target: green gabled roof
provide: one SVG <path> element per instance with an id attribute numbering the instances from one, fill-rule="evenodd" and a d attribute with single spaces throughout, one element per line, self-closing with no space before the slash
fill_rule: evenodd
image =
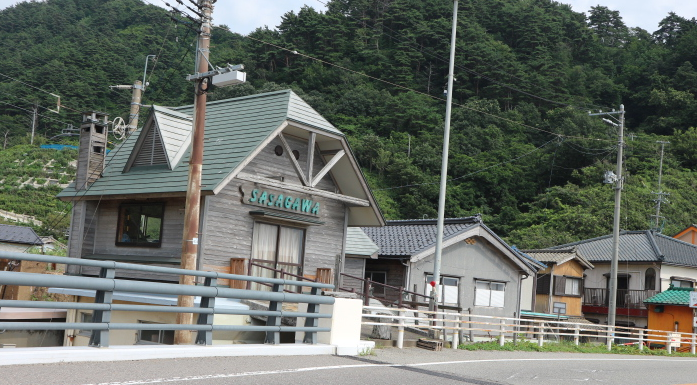
<path id="1" fill-rule="evenodd" d="M 671 287 L 667 290 L 653 296 L 645 300 L 644 303 L 649 304 L 677 305 L 683 305 L 688 306 L 690 298 L 690 293 L 694 291 L 694 288 Z"/>
<path id="2" fill-rule="evenodd" d="M 290 90 L 280 91 L 212 102 L 207 103 L 202 184 L 201 191 L 213 191 L 245 159 L 286 121 L 292 121 L 337 135 L 344 135 Z M 73 183 L 59 194 L 59 198 L 126 194 L 175 193 L 185 193 L 187 188 L 188 162 L 190 154 L 188 149 L 178 162 L 172 165 L 173 169 L 161 166 L 143 167 L 134 167 L 127 172 L 123 171 L 138 138 L 143 130 L 139 130 L 109 153 L 102 176 L 85 191 L 75 191 Z M 180 119 L 185 119 L 193 114 L 193 105 L 169 109 L 185 115 Z M 177 118 L 170 114 L 167 118 Z"/>

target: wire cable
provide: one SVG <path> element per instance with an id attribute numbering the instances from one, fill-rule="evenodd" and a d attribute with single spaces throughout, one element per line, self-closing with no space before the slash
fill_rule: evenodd
<path id="1" fill-rule="evenodd" d="M 530 151 L 520 156 L 510 159 L 506 161 L 497 163 L 483 168 L 467 174 L 457 177 L 448 179 L 447 182 L 458 180 L 480 173 L 489 169 L 514 162 L 530 155 L 540 150 L 549 144 L 559 139 L 554 137 L 553 139 Z M 374 189 L 374 191 L 381 191 L 397 189 L 401 188 L 414 187 L 429 185 L 436 185 L 441 182 L 429 182 L 427 183 L 414 184 L 378 189 Z"/>
<path id="2" fill-rule="evenodd" d="M 440 101 L 445 101 L 445 99 L 422 92 L 363 73 L 356 71 L 340 65 L 336 64 L 293 50 L 246 35 L 245 37 L 276 48 L 313 60 L 362 76 L 405 90 L 409 91 Z M 597 141 L 611 141 L 606 139 L 593 138 L 565 135 L 557 133 L 547 130 L 532 126 L 503 117 L 484 111 L 473 108 L 468 106 L 453 102 L 452 104 L 462 108 L 514 124 L 542 132 L 559 137 Z"/>

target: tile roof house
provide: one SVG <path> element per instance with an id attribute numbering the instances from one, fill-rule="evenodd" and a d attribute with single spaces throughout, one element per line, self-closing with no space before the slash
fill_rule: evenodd
<path id="1" fill-rule="evenodd" d="M 693 224 L 682 230 L 672 237 L 692 244 L 697 244 L 697 225 Z"/>
<path id="2" fill-rule="evenodd" d="M 28 247 L 44 245 L 41 239 L 31 227 L 11 225 L 0 224 L 0 250 L 5 251 L 24 252 Z"/>
<path id="3" fill-rule="evenodd" d="M 648 312 L 644 302 L 647 298 L 667 289 L 672 285 L 676 287 L 694 287 L 697 280 L 697 246 L 664 235 L 650 230 L 643 231 L 621 231 L 619 239 L 619 252 L 617 308 L 617 323 L 643 327 L 647 325 Z M 558 246 L 551 248 L 556 250 L 574 248 L 579 255 L 594 265 L 594 269 L 586 272 L 584 283 L 583 313 L 589 318 L 594 318 L 602 323 L 606 321 L 608 310 L 608 292 L 611 259 L 613 252 L 613 235 L 604 236 Z"/>
<path id="4" fill-rule="evenodd" d="M 201 194 L 202 198 L 197 263 L 201 270 L 230 271 L 231 259 L 243 259 L 251 274 L 268 276 L 276 274 L 270 268 L 309 277 L 325 276 L 333 281 L 339 272 L 344 252 L 346 226 L 382 226 L 384 220 L 344 135 L 292 91 L 286 90 L 207 103 Z M 107 119 L 97 112 L 83 118 L 77 180 L 58 195 L 60 199 L 74 202 L 69 249 L 69 257 L 114 260 L 154 264 L 180 264 L 191 135 L 193 106 L 173 107 L 153 106 L 143 126 L 105 156 L 102 147 Z M 95 271 L 84 268 L 70 273 L 93 275 Z M 170 278 L 149 274 L 147 279 L 166 280 Z M 81 164 L 89 169 L 81 172 Z"/>
<path id="5" fill-rule="evenodd" d="M 480 216 L 445 219 L 441 268 L 441 277 L 439 299 L 441 305 L 469 309 L 475 314 L 511 316 L 520 312 L 520 283 L 527 277 L 534 277 L 540 264 L 523 257 L 507 244 L 483 223 Z M 429 283 L 432 279 L 437 233 L 437 221 L 432 219 L 387 221 L 384 227 L 362 228 L 380 249 L 377 259 L 366 259 L 365 264 L 365 276 L 374 281 L 397 287 L 404 287 L 419 294 L 430 295 Z M 390 301 L 395 294 L 388 291 L 378 293 Z"/>
<path id="6" fill-rule="evenodd" d="M 582 256 L 578 254 L 574 248 L 569 249 L 523 250 L 521 252 L 545 264 L 547 266 L 538 272 L 534 288 L 530 287 L 523 289 L 534 291 L 536 296 L 534 312 L 541 313 L 565 315 L 578 318 L 583 316 L 582 309 L 583 286 L 584 274 L 587 269 L 592 269 L 593 265 Z"/>

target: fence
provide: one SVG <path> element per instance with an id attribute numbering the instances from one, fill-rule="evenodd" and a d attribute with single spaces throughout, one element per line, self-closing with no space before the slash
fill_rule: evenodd
<path id="1" fill-rule="evenodd" d="M 430 308 L 430 296 L 407 290 L 403 287 L 398 287 L 385 284 L 351 275 L 345 273 L 341 273 L 342 276 L 358 283 L 358 285 L 344 282 L 344 287 L 339 288 L 339 290 L 357 294 L 364 300 L 364 306 L 369 306 L 371 299 L 377 300 L 384 305 L 390 307 L 408 307 L 413 311 L 416 309 Z M 438 304 L 434 306 L 436 310 L 440 309 L 462 311 L 461 307 Z M 359 290 L 350 286 L 360 286 Z"/>
<path id="2" fill-rule="evenodd" d="M 697 344 L 697 334 L 627 327 L 612 327 L 604 325 L 548 320 L 489 316 L 448 312 L 418 311 L 425 316 L 408 316 L 415 310 L 404 308 L 397 309 L 374 306 L 364 306 L 363 325 L 391 326 L 398 329 L 397 347 L 402 348 L 404 331 L 407 327 L 425 330 L 440 331 L 442 339 L 447 339 L 449 333 L 452 341 L 451 347 L 456 348 L 464 333 L 468 333 L 472 342 L 476 334 L 481 340 L 497 340 L 502 347 L 507 340 L 512 341 L 522 340 L 535 341 L 540 347 L 546 342 L 568 340 L 577 345 L 583 340 L 604 341 L 609 351 L 613 344 L 637 345 L 640 351 L 646 347 L 654 349 L 665 349 L 669 354 L 673 351 L 688 352 L 695 355 Z"/>
<path id="3" fill-rule="evenodd" d="M 318 318 L 331 318 L 330 314 L 319 314 L 319 304 L 334 304 L 334 298 L 322 296 L 321 289 L 333 289 L 333 285 L 319 283 L 257 277 L 145 265 L 130 264 L 111 261 L 101 261 L 0 251 L 0 259 L 36 261 L 49 263 L 95 267 L 100 268 L 100 278 L 89 277 L 8 272 L 0 272 L 0 285 L 33 286 L 96 290 L 94 303 L 0 300 L 0 307 L 70 309 L 93 310 L 92 323 L 10 322 L 0 322 L 0 330 L 61 330 L 78 329 L 95 331 L 90 338 L 90 346 L 109 347 L 109 330 L 189 330 L 197 332 L 195 344 L 212 345 L 212 332 L 217 330 L 266 332 L 266 343 L 279 344 L 281 332 L 305 332 L 304 343 L 317 343 L 317 332 L 330 332 L 329 328 L 318 327 Z M 115 291 L 157 294 L 201 296 L 200 307 L 186 307 L 143 305 L 112 304 L 112 296 Z M 112 311 L 137 311 L 199 314 L 196 324 L 172 324 L 116 323 L 110 322 Z M 197 286 L 141 281 L 115 279 L 116 269 L 155 273 L 196 276 L 204 279 L 203 285 Z M 269 310 L 221 309 L 214 308 L 216 298 L 225 298 L 269 301 Z M 214 325 L 214 314 L 229 314 L 267 317 L 266 325 Z M 217 278 L 259 283 L 271 286 L 271 291 L 256 291 L 216 287 Z M 289 303 L 308 303 L 307 312 L 282 311 L 282 304 Z M 305 326 L 281 326 L 282 317 L 305 317 Z M 284 293 L 284 286 L 306 287 L 310 289 L 310 294 Z"/>

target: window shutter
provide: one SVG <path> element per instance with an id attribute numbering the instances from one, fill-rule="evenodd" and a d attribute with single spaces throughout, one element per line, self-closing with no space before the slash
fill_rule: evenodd
<path id="1" fill-rule="evenodd" d="M 565 294 L 566 278 L 562 276 L 555 276 L 554 279 L 554 295 L 557 295 L 562 296 Z"/>
<path id="2" fill-rule="evenodd" d="M 550 274 L 544 274 L 546 275 L 539 276 L 537 280 L 536 294 L 549 294 L 550 278 Z"/>

